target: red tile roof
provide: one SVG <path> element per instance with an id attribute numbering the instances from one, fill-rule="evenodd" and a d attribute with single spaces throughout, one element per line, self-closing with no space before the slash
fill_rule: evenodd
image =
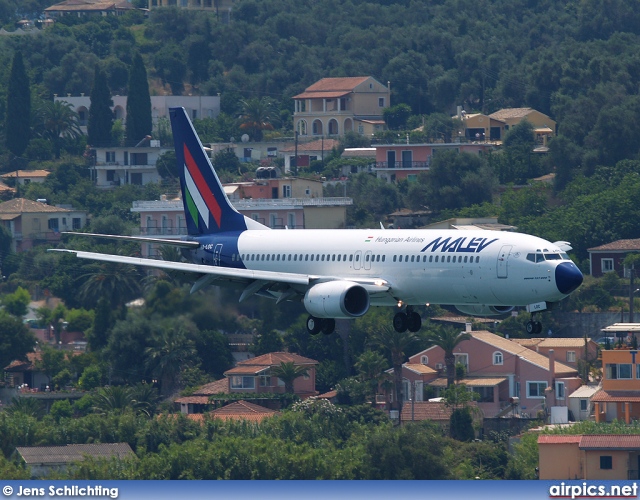
<path id="1" fill-rule="evenodd" d="M 239 366 L 277 366 L 284 362 L 293 362 L 297 365 L 303 365 L 307 364 L 314 365 L 318 364 L 318 361 L 298 355 L 294 353 L 280 352 L 272 352 L 236 363 Z"/>
<path id="2" fill-rule="evenodd" d="M 583 436 L 577 435 L 538 435 L 538 444 L 570 444 L 574 443 L 576 444 L 580 443 L 581 437 Z"/>
<path id="3" fill-rule="evenodd" d="M 177 399 L 173 402 L 183 404 L 209 404 L 209 396 L 186 396 Z"/>
<path id="4" fill-rule="evenodd" d="M 611 391 L 599 390 L 591 399 L 591 401 L 596 402 L 640 402 L 640 391 Z"/>
<path id="5" fill-rule="evenodd" d="M 401 416 L 401 421 L 410 421 L 414 420 L 418 421 L 425 420 L 444 421 L 448 422 L 451 416 L 453 409 L 452 407 L 448 407 L 442 402 L 433 402 L 417 401 L 414 403 L 408 401 L 404 403 Z"/>
<path id="6" fill-rule="evenodd" d="M 259 422 L 266 418 L 278 415 L 281 413 L 240 399 L 240 401 L 234 402 L 208 413 L 208 415 L 225 420 L 246 420 Z"/>
<path id="7" fill-rule="evenodd" d="M 306 143 L 299 143 L 297 149 L 298 153 L 304 152 L 315 151 L 331 151 L 335 146 L 336 148 L 340 145 L 340 141 L 333 139 L 324 139 L 324 141 L 320 140 L 311 141 Z M 295 151 L 295 145 L 288 145 L 280 149 L 281 152 L 290 152 Z"/>
<path id="8" fill-rule="evenodd" d="M 351 91 L 371 77 L 365 76 L 361 76 L 359 77 L 346 77 L 324 78 L 305 89 L 308 92 L 318 91 L 322 92 L 333 91 Z"/>
<path id="9" fill-rule="evenodd" d="M 640 250 L 640 239 L 624 239 L 612 242 L 596 247 L 589 248 L 587 252 L 594 252 L 617 251 L 635 251 Z"/>
<path id="10" fill-rule="evenodd" d="M 619 449 L 630 450 L 628 449 L 640 450 L 640 435 L 617 435 L 607 434 L 605 435 L 583 435 L 580 441 L 579 448 L 582 449 Z"/>
<path id="11" fill-rule="evenodd" d="M 202 386 L 195 391 L 193 395 L 202 396 L 209 396 L 215 394 L 225 393 L 229 393 L 229 381 L 226 377 L 222 379 L 206 384 Z"/>

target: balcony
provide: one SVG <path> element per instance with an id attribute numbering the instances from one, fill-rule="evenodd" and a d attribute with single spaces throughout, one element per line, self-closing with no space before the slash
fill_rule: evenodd
<path id="1" fill-rule="evenodd" d="M 374 169 L 379 170 L 396 170 L 401 169 L 424 170 L 429 170 L 430 165 L 430 161 L 397 161 L 393 162 L 376 162 Z"/>

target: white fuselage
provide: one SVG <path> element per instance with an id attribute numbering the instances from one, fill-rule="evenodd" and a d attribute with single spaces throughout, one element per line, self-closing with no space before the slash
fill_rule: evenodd
<path id="1" fill-rule="evenodd" d="M 543 239 L 525 234 L 482 230 L 288 230 L 254 231 L 241 232 L 237 239 L 237 251 L 229 252 L 231 245 L 213 243 L 205 250 L 211 254 L 205 259 L 217 265 L 276 272 L 338 277 L 343 280 L 374 279 L 385 280 L 390 286 L 389 294 L 372 295 L 371 305 L 393 305 L 400 301 L 408 305 L 435 304 L 515 306 L 542 301 L 555 302 L 565 297 L 556 286 L 555 267 L 562 262 L 570 262 L 567 256 L 555 245 Z M 537 263 L 531 254 L 540 256 Z"/>

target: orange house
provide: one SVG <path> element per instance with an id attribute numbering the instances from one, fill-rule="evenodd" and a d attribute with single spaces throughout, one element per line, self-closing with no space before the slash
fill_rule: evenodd
<path id="1" fill-rule="evenodd" d="M 640 419 L 640 361 L 637 350 L 602 350 L 602 357 L 603 377 L 601 390 L 593 396 L 592 401 L 595 405 L 595 412 L 596 422 L 617 420 L 623 420 L 628 424 L 633 419 Z"/>

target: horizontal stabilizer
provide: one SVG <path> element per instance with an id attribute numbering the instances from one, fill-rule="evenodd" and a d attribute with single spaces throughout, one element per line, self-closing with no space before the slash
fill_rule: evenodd
<path id="1" fill-rule="evenodd" d="M 142 237 L 130 236 L 114 235 L 90 233 L 74 232 L 63 232 L 60 234 L 67 235 L 80 236 L 97 237 L 109 239 L 128 241 L 146 243 L 154 243 L 164 245 L 169 245 L 187 248 L 198 248 L 201 244 L 195 241 L 175 240 L 169 239 Z"/>

